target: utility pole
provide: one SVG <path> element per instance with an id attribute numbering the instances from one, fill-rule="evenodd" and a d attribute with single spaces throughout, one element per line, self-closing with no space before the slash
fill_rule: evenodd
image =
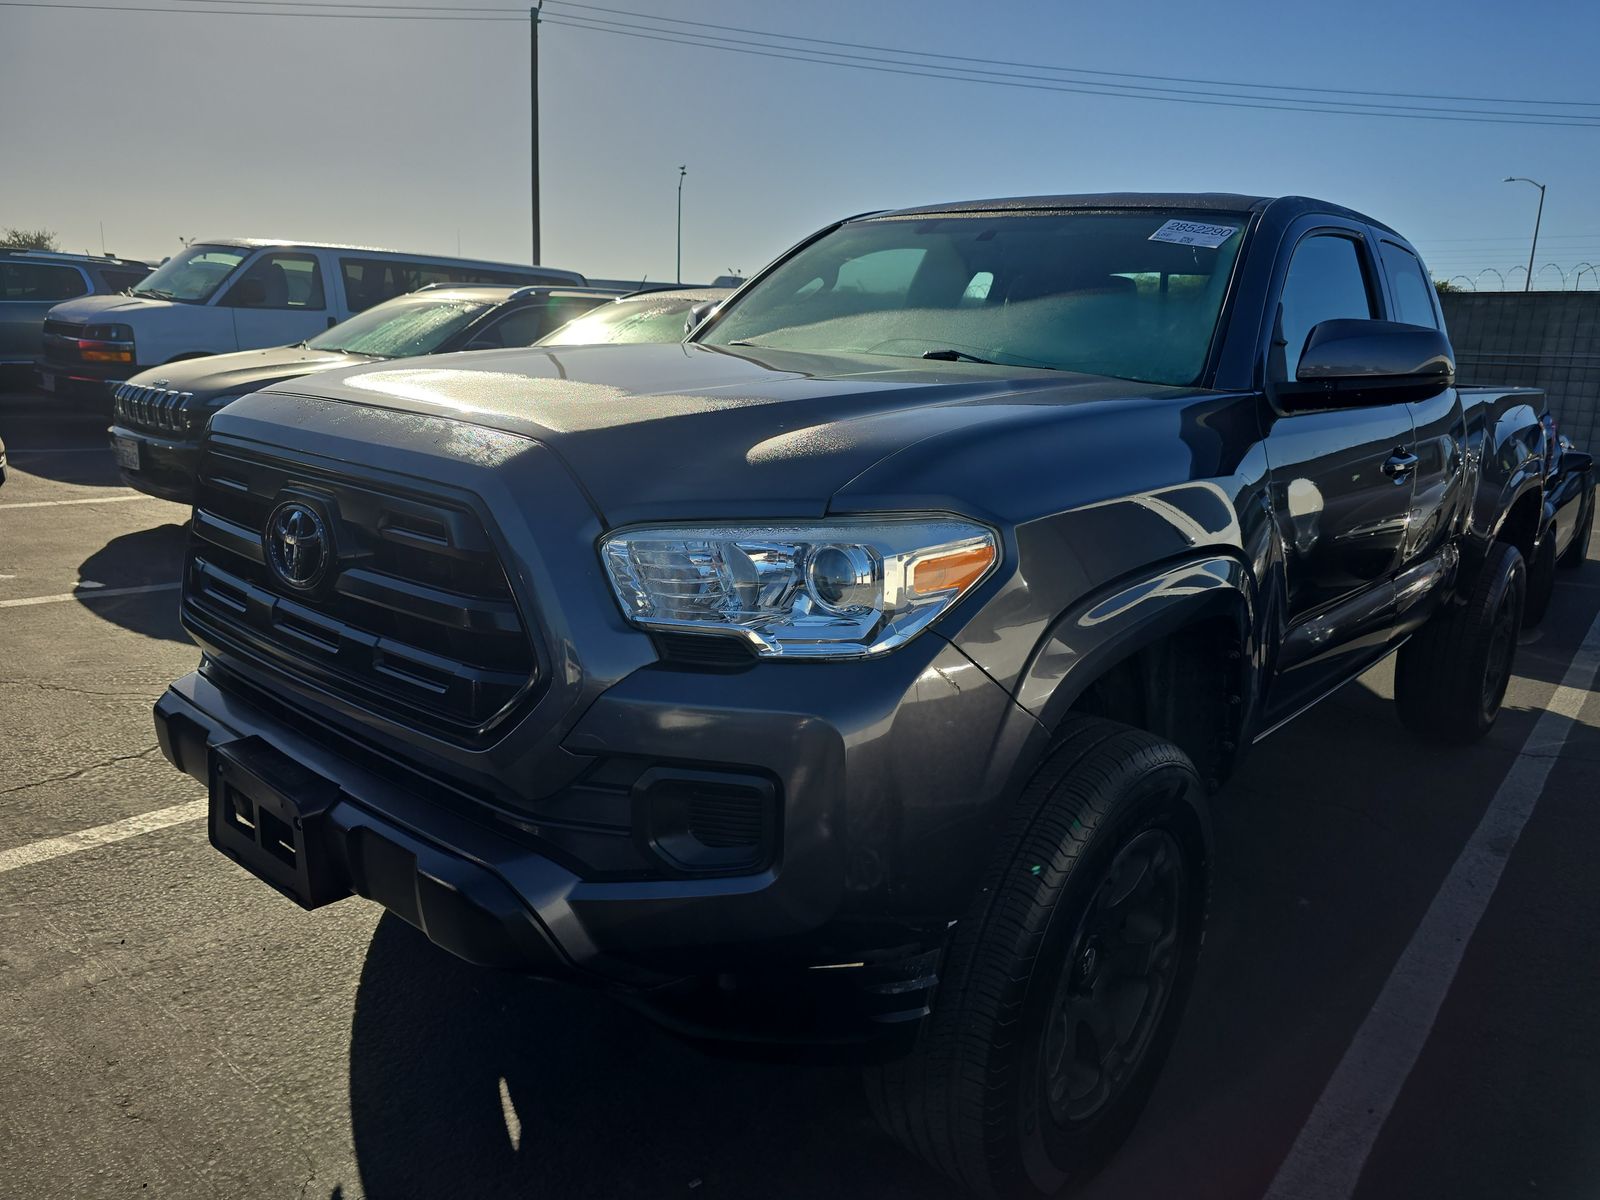
<path id="1" fill-rule="evenodd" d="M 677 203 L 677 257 L 676 282 L 681 285 L 682 281 L 681 261 L 682 233 L 682 193 L 684 178 L 686 174 L 686 165 L 680 165 L 680 175 L 678 184 Z"/>
<path id="2" fill-rule="evenodd" d="M 531 208 L 531 263 L 536 266 L 541 264 L 540 132 L 538 31 L 543 0 L 530 9 L 530 109 L 531 113 L 530 154 L 531 165 L 530 184 Z"/>
<path id="3" fill-rule="evenodd" d="M 1525 177 L 1507 177 L 1503 182 L 1527 182 L 1539 189 L 1540 195 L 1536 217 L 1536 221 L 1525 280 L 1525 292 L 1530 291 L 1540 225 L 1542 221 L 1542 210 L 1547 186 Z"/>

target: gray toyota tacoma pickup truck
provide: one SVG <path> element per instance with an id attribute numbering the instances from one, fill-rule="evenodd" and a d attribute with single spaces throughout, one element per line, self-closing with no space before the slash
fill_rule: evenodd
<path id="1" fill-rule="evenodd" d="M 821 230 L 749 282 L 684 344 L 489 351 L 321 374 L 248 395 L 214 416 L 203 448 L 181 612 L 204 657 L 156 706 L 165 756 L 209 789 L 211 842 L 307 909 L 357 894 L 380 903 L 462 958 L 608 990 L 692 1038 L 864 1047 L 871 1101 L 892 1133 L 978 1195 L 1055 1195 L 1094 1168 L 1131 1126 L 1167 1049 L 1198 963 L 1212 862 L 1207 799 L 1252 743 L 1395 651 L 1398 719 L 1430 742 L 1469 742 L 1491 731 L 1510 675 L 1531 567 L 1580 508 L 1546 506 L 1538 392 L 1459 388 L 1433 287 L 1409 243 L 1369 217 L 1315 199 L 1120 193 L 965 203 L 859 216 Z"/>

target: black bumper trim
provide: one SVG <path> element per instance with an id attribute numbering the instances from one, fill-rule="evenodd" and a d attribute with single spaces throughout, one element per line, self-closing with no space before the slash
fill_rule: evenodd
<path id="1" fill-rule="evenodd" d="M 338 882 L 323 882 L 312 895 L 303 896 L 251 862 L 247 848 L 214 809 L 209 820 L 213 845 L 264 881 L 308 908 L 354 893 L 383 905 L 454 955 L 478 965 L 513 968 L 549 978 L 572 979 L 579 971 L 561 951 L 538 918 L 507 883 L 482 864 L 429 843 L 359 805 L 335 783 L 320 780 L 335 793 L 327 799 L 316 836 L 324 843 L 316 848 L 326 858 L 325 871 Z M 169 691 L 155 706 L 155 728 L 162 753 L 171 764 L 211 788 L 217 750 L 259 740 L 241 736 L 202 716 L 186 700 Z"/>

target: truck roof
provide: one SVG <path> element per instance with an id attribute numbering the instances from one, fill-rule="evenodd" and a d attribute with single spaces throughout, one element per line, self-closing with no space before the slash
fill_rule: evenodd
<path id="1" fill-rule="evenodd" d="M 407 260 L 469 265 L 497 269 L 509 269 L 527 272 L 545 272 L 554 276 L 571 276 L 575 282 L 582 277 L 580 273 L 556 267 L 511 263 L 495 260 L 484 260 L 450 255 L 403 251 L 385 247 L 286 239 L 229 237 L 194 238 L 190 245 L 226 246 L 252 249 L 276 247 L 327 249 L 390 256 Z"/>
<path id="2" fill-rule="evenodd" d="M 929 205 L 865 214 L 869 217 L 897 217 L 979 212 L 1012 212 L 1067 209 L 1170 208 L 1240 214 L 1263 211 L 1270 207 L 1287 217 L 1304 212 L 1323 212 L 1343 215 L 1394 233 L 1387 225 L 1344 206 L 1310 197 L 1291 195 L 1276 197 L 1216 192 L 1107 192 L 1093 193 L 1025 196 Z"/>

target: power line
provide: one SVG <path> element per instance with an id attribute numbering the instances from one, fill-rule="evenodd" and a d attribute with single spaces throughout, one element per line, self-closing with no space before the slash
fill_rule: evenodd
<path id="1" fill-rule="evenodd" d="M 49 9 L 60 11 L 78 10 L 85 11 L 163 13 L 182 15 L 249 16 L 255 17 L 320 19 L 450 21 L 465 23 L 498 23 L 513 22 L 526 25 L 527 17 L 495 16 L 471 17 L 443 15 L 380 13 L 288 12 L 246 9 L 213 9 L 157 7 L 138 5 L 75 3 L 58 3 L 53 0 L 0 0 L 0 7 L 19 7 Z M 199 0 L 207 4 L 213 0 Z"/>
<path id="2" fill-rule="evenodd" d="M 869 44 L 681 18 L 574 0 L 547 0 L 551 6 L 604 13 L 673 26 L 685 26 L 729 33 L 743 33 L 762 38 L 919 58 L 929 58 L 964 64 L 1010 67 L 1107 78 L 1145 80 L 1161 84 L 1184 83 L 1265 91 L 1301 92 L 1332 96 L 1364 96 L 1388 100 L 1415 99 L 1536 106 L 1600 108 L 1600 101 L 1564 100 L 1517 97 L 1492 97 L 1264 83 L 1106 70 L 1065 65 L 989 58 Z M 514 14 L 520 19 L 526 10 L 520 7 L 437 4 L 413 5 L 359 1 L 319 5 L 315 0 L 175 0 L 179 3 L 309 8 L 332 7 L 404 12 L 414 10 Z M 636 29 L 647 28 L 624 22 L 605 22 Z"/>
<path id="3" fill-rule="evenodd" d="M 568 16 L 543 16 L 542 22 L 613 35 L 875 72 L 1034 90 L 1273 111 L 1303 112 L 1405 119 L 1578 128 L 1600 128 L 1600 121 L 1586 116 L 1537 116 L 1533 114 L 1479 115 L 1469 109 L 1457 114 L 1367 111 L 1325 106 L 1323 102 L 1282 97 L 1251 100 L 1189 98 L 1127 90 L 1109 90 L 1116 85 L 1057 82 L 1042 83 L 950 73 L 950 68 L 911 69 L 906 63 L 896 66 L 837 61 L 800 50 L 788 54 L 772 50 L 743 49 L 695 39 L 700 35 L 682 35 L 601 27 L 585 23 L 593 19 Z"/>
<path id="4" fill-rule="evenodd" d="M 1387 110 L 1411 112 L 1483 113 L 1492 116 L 1550 118 L 1557 124 L 1591 124 L 1594 119 L 1581 114 L 1540 114 L 1490 110 L 1455 109 L 1435 106 L 1380 104 L 1353 100 L 1321 101 L 1292 97 L 1267 97 L 1231 92 L 1218 92 L 1144 84 L 1135 85 L 1091 82 L 1086 85 L 1107 90 L 1098 94 L 1140 94 L 1148 92 L 1164 95 L 1216 97 L 1254 101 L 1271 101 L 1308 106 L 1305 111 L 1321 111 L 1324 104 L 1357 109 L 1385 110 L 1381 115 L 1397 115 Z M 714 43 L 727 43 L 733 46 L 791 50 L 810 55 L 827 55 L 827 59 L 815 59 L 824 62 L 834 59 L 899 66 L 923 66 L 928 65 L 900 63 L 874 56 L 832 51 L 807 51 L 792 47 L 775 47 L 768 43 L 708 34 L 684 34 L 683 36 Z M 952 78 L 978 77 L 973 81 L 990 82 L 989 78 L 1026 80 L 1061 85 L 1072 81 L 1055 80 L 1045 76 L 960 67 L 932 67 Z M 557 22 L 585 22 L 580 27 L 603 31 L 596 26 L 612 27 L 616 31 L 661 32 L 625 22 L 589 17 L 556 17 Z"/>
<path id="5" fill-rule="evenodd" d="M 603 34 L 865 71 L 1023 89 L 1271 111 L 1304 112 L 1403 119 L 1561 127 L 1596 127 L 1600 120 L 1581 114 L 1525 113 L 1499 110 L 1447 109 L 1410 105 L 1380 105 L 1348 100 L 1325 101 L 1298 97 L 1245 95 L 1147 85 L 1065 80 L 963 67 L 949 67 L 736 39 L 720 35 L 661 29 L 584 15 L 571 14 L 543 16 L 544 22 Z M 422 12 L 406 10 L 443 6 L 393 5 L 356 0 L 342 5 L 299 4 L 296 0 L 180 0 L 201 5 L 236 4 L 235 8 L 201 7 L 186 8 L 60 2 L 56 0 L 0 0 L 0 7 L 179 13 L 189 15 L 304 17 L 315 19 L 492 22 L 526 21 L 519 11 L 478 6 L 469 11 L 504 15 L 461 15 L 468 11 Z M 671 18 L 659 18 L 565 0 L 550 0 L 567 6 L 622 13 L 710 28 L 742 29 Z M 854 44 L 749 30 L 757 35 L 840 45 Z M 364 12 L 274 11 L 320 7 L 362 8 Z M 947 55 L 887 49 L 886 53 L 955 59 Z M 1274 85 L 1216 85 L 1263 89 Z M 1505 101 L 1512 103 L 1569 103 L 1558 101 Z M 1341 94 L 1335 89 L 1318 89 L 1330 95 Z M 1069 71 L 1075 68 L 1043 67 L 1048 70 Z"/>
<path id="6" fill-rule="evenodd" d="M 782 33 L 645 13 L 575 0 L 546 0 L 552 6 L 591 10 L 673 24 L 695 26 L 748 34 L 911 56 L 1090 75 L 1259 89 L 1413 99 L 1432 99 L 1492 103 L 1600 107 L 1600 101 L 1577 101 L 1461 96 L 1425 93 L 1394 92 L 1292 85 L 1265 84 L 1113 71 L 894 48 Z"/>

